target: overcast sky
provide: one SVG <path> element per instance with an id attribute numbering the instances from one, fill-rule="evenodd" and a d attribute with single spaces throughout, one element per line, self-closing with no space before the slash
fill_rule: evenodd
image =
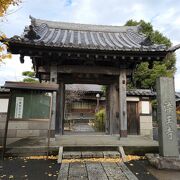
<path id="1" fill-rule="evenodd" d="M 153 27 L 168 37 L 172 41 L 174 45 L 180 43 L 180 1 L 176 0 L 108 0 L 34 0 L 21 0 L 24 2 L 19 6 L 15 8 L 13 6 L 9 10 L 9 14 L 4 21 L 0 23 L 0 30 L 4 32 L 8 37 L 15 35 L 21 35 L 25 26 L 30 24 L 29 14 L 36 18 L 59 21 L 71 22 L 84 23 L 96 24 L 115 25 L 124 25 L 127 20 L 131 19 L 139 21 L 141 19 L 152 23 Z M 26 58 L 25 60 L 25 64 L 19 64 L 19 56 L 13 56 L 13 58 L 0 65 L 0 85 L 4 84 L 4 81 L 9 80 L 20 80 L 22 71 L 30 70 L 32 65 L 30 59 Z M 177 71 L 175 77 L 175 86 L 177 91 L 180 91 L 180 50 L 176 52 L 177 58 L 177 64 L 176 62 Z"/>

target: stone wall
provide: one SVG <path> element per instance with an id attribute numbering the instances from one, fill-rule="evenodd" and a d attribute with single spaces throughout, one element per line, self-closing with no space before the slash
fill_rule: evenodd
<path id="1" fill-rule="evenodd" d="M 7 138 L 7 144 L 12 143 L 23 138 L 32 137 L 47 137 L 48 129 L 49 124 L 47 120 L 41 121 L 36 121 L 32 120 L 27 121 L 21 120 L 18 120 L 14 121 L 9 121 Z M 3 137 L 4 135 L 5 127 L 5 123 L 7 114 L 5 113 L 0 113 L 0 144 L 2 144 Z"/>
<path id="2" fill-rule="evenodd" d="M 152 138 L 153 137 L 153 133 L 152 120 L 152 115 L 140 115 L 140 135 L 147 135 L 151 137 Z"/>

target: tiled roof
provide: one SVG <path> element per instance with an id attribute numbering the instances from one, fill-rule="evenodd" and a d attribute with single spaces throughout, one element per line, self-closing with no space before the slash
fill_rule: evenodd
<path id="1" fill-rule="evenodd" d="M 66 90 L 67 90 L 71 91 L 69 90 L 76 91 L 82 91 L 89 92 L 87 91 L 96 92 L 101 92 L 102 90 L 100 85 L 96 85 L 82 84 L 69 84 L 71 85 L 67 84 L 66 86 Z"/>
<path id="2" fill-rule="evenodd" d="M 114 26 L 96 25 L 82 24 L 59 22 L 42 20 L 33 18 L 31 16 L 31 24 L 33 27 L 34 32 L 35 30 L 35 35 L 33 41 L 29 39 L 27 35 L 29 31 L 29 27 L 25 27 L 24 34 L 19 38 L 14 38 L 14 40 L 19 41 L 25 43 L 32 43 L 36 45 L 48 46 L 53 47 L 57 47 L 87 49 L 109 50 L 126 51 L 166 51 L 167 47 L 163 45 L 152 44 L 149 39 L 139 32 L 141 26 Z"/>
<path id="3" fill-rule="evenodd" d="M 176 102 L 180 102 L 180 98 L 176 98 Z"/>
<path id="4" fill-rule="evenodd" d="M 102 90 L 101 85 L 91 85 L 85 84 L 87 85 L 83 84 L 74 84 L 72 85 L 66 85 L 66 90 L 78 91 L 82 91 L 89 92 L 87 91 L 94 92 L 101 92 Z M 133 90 L 128 90 L 127 93 L 128 96 L 155 96 L 156 94 L 157 93 L 149 89 L 131 89 Z"/>
<path id="5" fill-rule="evenodd" d="M 156 94 L 157 93 L 149 89 L 132 89 L 134 90 L 129 90 L 127 91 L 127 95 L 132 96 L 155 96 Z"/>
<path id="6" fill-rule="evenodd" d="M 24 89 L 28 90 L 30 89 L 35 90 L 50 91 L 57 91 L 59 87 L 59 85 L 58 84 L 50 83 L 52 84 L 38 83 L 32 83 L 18 82 L 6 81 L 4 87 L 10 89 Z"/>
<path id="7" fill-rule="evenodd" d="M 10 89 L 5 89 L 7 88 L 0 87 L 0 93 L 9 93 L 10 91 Z"/>
<path id="8" fill-rule="evenodd" d="M 175 95 L 176 93 L 176 98 L 179 98 L 180 100 L 180 92 L 176 92 Z"/>

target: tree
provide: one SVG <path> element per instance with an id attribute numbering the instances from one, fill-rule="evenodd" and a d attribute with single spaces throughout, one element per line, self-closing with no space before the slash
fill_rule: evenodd
<path id="1" fill-rule="evenodd" d="M 35 77 L 35 72 L 33 71 L 26 71 L 22 72 L 22 75 L 26 77 L 23 79 L 23 82 L 26 82 L 29 83 L 27 82 L 32 83 L 38 83 L 39 82 Z"/>
<path id="2" fill-rule="evenodd" d="M 0 0 L 0 17 L 4 17 L 6 13 L 9 6 L 11 5 L 15 6 L 16 5 L 20 5 L 18 4 L 22 1 L 20 0 Z M 8 58 L 11 58 L 11 54 L 7 53 L 7 43 L 0 43 L 0 61 L 1 63 L 4 59 Z M 0 41 L 5 38 L 6 38 L 6 37 L 4 33 L 0 31 Z"/>
<path id="3" fill-rule="evenodd" d="M 173 77 L 176 70 L 175 66 L 176 60 L 175 54 L 170 54 L 161 62 L 154 61 L 153 64 L 152 68 L 151 69 L 148 62 L 146 62 L 140 63 L 137 67 L 133 75 L 133 86 L 131 83 L 130 87 L 143 88 L 154 88 L 155 86 L 156 78 L 162 76 L 169 77 Z M 152 42 L 156 44 L 164 44 L 169 47 L 172 45 L 171 41 L 161 33 L 158 31 L 153 29 L 153 26 L 149 23 L 142 20 L 138 21 L 131 20 L 127 21 L 125 25 L 128 26 L 134 26 L 141 25 L 141 30 L 139 31 L 149 37 Z"/>

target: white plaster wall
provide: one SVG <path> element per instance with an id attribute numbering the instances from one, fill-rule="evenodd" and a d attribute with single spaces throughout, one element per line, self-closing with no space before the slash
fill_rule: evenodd
<path id="1" fill-rule="evenodd" d="M 153 131 L 152 120 L 152 116 L 150 115 L 140 115 L 140 135 L 147 135 L 151 137 L 152 139 L 153 135 Z"/>
<path id="2" fill-rule="evenodd" d="M 134 102 L 138 101 L 137 102 L 140 100 L 139 97 L 128 97 L 130 96 L 126 97 L 126 101 L 136 101 Z"/>
<path id="3" fill-rule="evenodd" d="M 7 113 L 8 105 L 9 99 L 0 99 L 0 113 Z"/>

